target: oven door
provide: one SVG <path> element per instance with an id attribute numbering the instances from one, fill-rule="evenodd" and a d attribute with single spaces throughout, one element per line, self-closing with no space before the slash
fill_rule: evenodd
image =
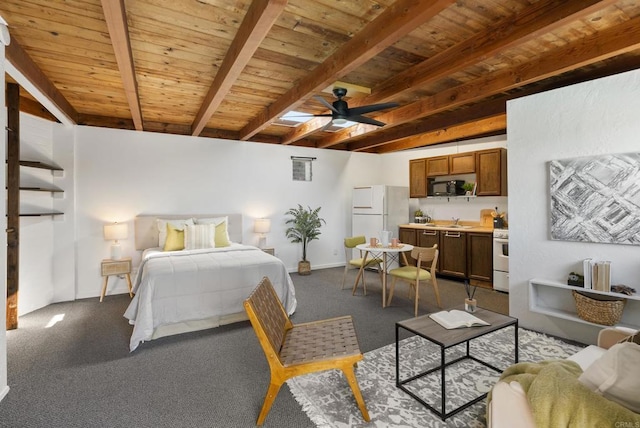
<path id="1" fill-rule="evenodd" d="M 509 273 L 501 271 L 494 271 L 493 278 L 493 289 L 504 292 L 509 292 Z"/>
<path id="2" fill-rule="evenodd" d="M 495 271 L 509 272 L 509 258 L 508 239 L 498 238 L 493 238 L 493 267 Z"/>

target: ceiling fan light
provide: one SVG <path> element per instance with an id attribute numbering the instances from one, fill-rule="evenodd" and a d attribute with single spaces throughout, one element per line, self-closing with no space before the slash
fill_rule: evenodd
<path id="1" fill-rule="evenodd" d="M 333 119 L 333 124 L 336 125 L 343 125 L 347 123 L 347 120 L 343 118 L 335 118 L 337 119 Z"/>

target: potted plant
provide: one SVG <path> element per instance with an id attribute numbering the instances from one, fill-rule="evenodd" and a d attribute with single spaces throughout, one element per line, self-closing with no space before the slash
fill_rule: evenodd
<path id="1" fill-rule="evenodd" d="M 302 243 L 302 250 L 303 248 L 302 259 L 298 265 L 298 273 L 302 275 L 309 275 L 311 272 L 310 263 L 307 259 L 307 246 L 309 242 L 318 238 L 320 234 L 320 228 L 325 220 L 319 217 L 319 212 L 321 207 L 314 209 L 309 208 L 305 209 L 299 203 L 297 208 L 291 208 L 284 214 L 292 216 L 292 218 L 287 219 L 286 224 L 290 226 L 285 230 L 286 237 L 290 239 L 292 243 Z"/>
<path id="2" fill-rule="evenodd" d="M 463 184 L 463 188 L 466 192 L 466 196 L 471 196 L 473 193 L 474 188 L 476 183 L 466 182 Z"/>

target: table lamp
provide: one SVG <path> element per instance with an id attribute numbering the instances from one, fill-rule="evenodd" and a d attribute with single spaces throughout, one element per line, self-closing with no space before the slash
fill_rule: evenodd
<path id="1" fill-rule="evenodd" d="M 254 228 L 254 232 L 260 234 L 259 243 L 259 248 L 264 249 L 266 246 L 266 234 L 270 232 L 271 224 L 270 219 L 263 218 L 255 219 Z"/>
<path id="2" fill-rule="evenodd" d="M 121 259 L 121 247 L 118 240 L 122 239 L 126 239 L 128 235 L 128 224 L 119 223 L 115 222 L 116 223 L 108 224 L 104 225 L 103 229 L 104 235 L 104 239 L 113 241 L 111 248 L 111 260 L 117 260 Z"/>

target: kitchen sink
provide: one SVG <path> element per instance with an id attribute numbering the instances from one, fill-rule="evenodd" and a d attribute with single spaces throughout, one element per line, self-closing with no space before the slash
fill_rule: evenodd
<path id="1" fill-rule="evenodd" d="M 432 227 L 447 228 L 468 229 L 472 228 L 474 226 L 462 225 L 454 224 L 446 225 L 438 224 L 440 225 L 435 225 Z"/>

